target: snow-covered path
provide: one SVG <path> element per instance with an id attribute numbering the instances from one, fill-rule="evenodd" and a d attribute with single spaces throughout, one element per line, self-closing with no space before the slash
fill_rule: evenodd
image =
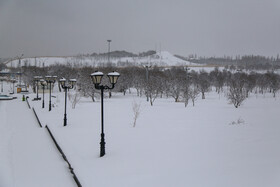
<path id="1" fill-rule="evenodd" d="M 0 104 L 0 164 L 0 187 L 45 187 L 59 187 L 66 186 L 68 187 L 75 186 L 75 184 L 68 169 L 66 164 L 56 149 L 45 128 L 40 128 L 38 125 L 33 113 L 28 107 L 26 103 L 18 100 L 6 101 L 1 101 Z"/>

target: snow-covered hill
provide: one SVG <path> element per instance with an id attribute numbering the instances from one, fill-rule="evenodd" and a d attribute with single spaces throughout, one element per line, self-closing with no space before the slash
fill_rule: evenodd
<path id="1" fill-rule="evenodd" d="M 68 64 L 74 65 L 91 66 L 95 66 L 104 65 L 108 64 L 108 56 L 99 56 L 89 57 L 80 56 L 76 57 L 37 57 L 25 58 L 21 59 L 20 65 L 18 59 L 6 63 L 8 67 L 31 66 L 43 67 L 52 65 L 57 64 L 67 65 Z M 145 64 L 161 66 L 178 66 L 195 65 L 199 65 L 178 58 L 169 52 L 165 51 L 162 52 L 158 52 L 152 55 L 143 57 L 110 57 L 110 64 L 117 66 L 122 66 L 141 65 Z"/>
<path id="2" fill-rule="evenodd" d="M 157 52 L 156 54 L 144 57 L 129 57 L 118 59 L 112 59 L 112 62 L 120 65 L 125 64 L 123 65 L 131 63 L 136 65 L 141 64 L 147 64 L 161 66 L 175 66 L 196 65 L 198 64 L 194 64 L 188 61 L 183 60 L 176 57 L 174 55 L 167 51 L 162 51 L 164 52 Z"/>

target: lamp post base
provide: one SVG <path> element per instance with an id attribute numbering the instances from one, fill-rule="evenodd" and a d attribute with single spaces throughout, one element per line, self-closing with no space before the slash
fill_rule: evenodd
<path id="1" fill-rule="evenodd" d="M 64 126 L 67 126 L 67 118 L 65 113 L 64 116 Z"/>
<path id="2" fill-rule="evenodd" d="M 101 137 L 100 148 L 100 157 L 103 157 L 105 154 L 105 143 L 106 145 L 105 140 L 105 134 L 103 133 L 101 133 Z"/>

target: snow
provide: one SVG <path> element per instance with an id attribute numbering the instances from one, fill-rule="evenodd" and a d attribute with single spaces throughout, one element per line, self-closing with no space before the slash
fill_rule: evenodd
<path id="1" fill-rule="evenodd" d="M 103 73 L 101 72 L 95 72 L 90 75 L 92 76 L 103 76 Z"/>
<path id="2" fill-rule="evenodd" d="M 121 75 L 117 72 L 112 72 L 108 73 L 108 76 L 119 76 Z"/>
<path id="3" fill-rule="evenodd" d="M 82 98 L 74 110 L 69 101 L 67 107 L 67 126 L 63 128 L 64 102 L 64 92 L 58 93 L 57 83 L 55 85 L 53 102 L 54 108 L 50 111 L 41 108 L 41 101 L 31 101 L 37 94 L 29 94 L 31 106 L 35 108 L 43 126 L 47 124 L 50 128 L 74 169 L 80 181 L 83 186 L 118 187 L 153 187 L 157 186 L 164 187 L 174 186 L 179 187 L 191 186 L 196 187 L 246 187 L 250 186 L 259 187 L 267 186 L 276 187 L 280 186 L 280 151 L 279 147 L 280 135 L 279 116 L 280 97 L 279 92 L 276 98 L 272 98 L 272 94 L 260 95 L 251 95 L 240 108 L 236 109 L 224 97 L 213 92 L 207 93 L 205 101 L 199 98 L 193 107 L 189 105 L 185 108 L 183 103 L 175 103 L 173 99 L 167 98 L 157 98 L 152 106 L 147 102 L 145 97 L 137 97 L 133 91 L 125 96 L 119 93 L 113 93 L 112 98 L 104 97 L 104 117 L 106 149 L 106 156 L 99 158 L 100 140 L 100 98 L 95 103 L 88 98 Z M 47 135 L 45 128 L 39 128 L 25 102 L 21 102 L 19 93 L 19 99 L 5 102 L 0 101 L 1 120 L 0 131 L 0 186 L 29 186 L 74 186 L 73 180 L 64 162 Z M 140 105 L 140 115 L 135 128 L 133 128 L 133 102 Z M 48 103 L 48 98 L 46 93 L 44 103 Z"/>
<path id="4" fill-rule="evenodd" d="M 13 99 L 13 97 L 6 95 L 1 95 L 0 93 L 0 100 L 9 100 Z"/>
<path id="5" fill-rule="evenodd" d="M 35 81 L 36 80 L 39 80 L 43 78 L 42 76 L 34 76 Z"/>
<path id="6" fill-rule="evenodd" d="M 73 82 L 77 82 L 77 80 L 75 79 L 71 79 L 68 81 Z"/>
<path id="7" fill-rule="evenodd" d="M 52 82 L 56 80 L 57 76 L 51 76 L 47 75 L 49 76 L 45 76 L 45 80 L 48 82 L 48 81 L 52 81 Z"/>
<path id="8" fill-rule="evenodd" d="M 72 57 L 23 57 L 25 58 L 21 58 L 21 66 L 32 66 L 43 67 L 52 65 L 57 64 L 61 64 L 61 63 L 65 64 L 69 63 L 72 59 Z M 16 60 L 12 60 L 9 62 L 7 64 L 8 67 L 18 67 L 19 65 L 19 61 L 17 58 Z"/>
<path id="9" fill-rule="evenodd" d="M 167 51 L 158 52 L 153 55 L 142 57 L 123 57 L 119 58 L 113 57 L 110 58 L 110 62 L 118 66 L 122 66 L 122 65 L 127 63 L 131 65 L 140 65 L 147 64 L 155 66 L 187 66 L 185 65 L 192 66 L 202 66 L 197 64 L 177 58 L 174 55 Z M 57 64 L 68 65 L 77 65 L 92 66 L 96 66 L 101 64 L 108 63 L 108 58 L 106 57 L 103 58 L 99 57 L 82 57 L 84 58 L 78 57 L 34 57 L 30 58 L 22 58 L 20 66 L 32 66 L 43 67 Z M 19 60 L 13 60 L 7 63 L 7 67 L 19 67 Z"/>
<path id="10" fill-rule="evenodd" d="M 40 129 L 35 119 L 32 110 L 28 109 L 27 104 L 18 100 L 13 100 L 8 102 L 1 101 L 0 106 L 1 119 L 0 132 L 0 150 L 1 154 L 0 159 L 0 186 L 7 187 L 19 186 L 28 187 L 38 186 L 43 187 L 48 187 L 75 186 L 70 175 L 67 170 L 66 165 L 60 157 L 45 129 Z"/>

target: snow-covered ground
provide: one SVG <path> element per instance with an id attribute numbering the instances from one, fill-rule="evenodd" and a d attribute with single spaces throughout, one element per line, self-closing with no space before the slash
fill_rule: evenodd
<path id="1" fill-rule="evenodd" d="M 35 66 L 40 67 L 48 66 L 56 64 L 61 64 L 65 65 L 69 64 L 74 65 L 78 65 L 97 66 L 101 64 L 108 63 L 108 58 L 106 57 L 100 58 L 102 57 L 35 57 L 30 58 L 21 58 L 21 63 L 19 66 L 19 60 L 13 60 L 7 63 L 8 67 L 31 66 Z M 118 66 L 137 65 L 145 64 L 161 66 L 173 66 L 199 65 L 177 58 L 172 54 L 166 51 L 162 51 L 150 56 L 142 57 L 124 57 L 120 58 L 112 57 L 110 58 L 110 62 Z"/>
<path id="2" fill-rule="evenodd" d="M 41 101 L 31 101 L 35 94 L 29 94 L 31 104 L 36 110 L 43 125 L 48 125 L 73 166 L 82 186 L 115 187 L 184 187 L 188 186 L 195 187 L 280 187 L 280 127 L 279 123 L 280 95 L 273 99 L 269 93 L 264 96 L 252 94 L 238 110 L 226 100 L 223 95 L 218 95 L 214 92 L 207 93 L 205 100 L 197 99 L 194 108 L 190 105 L 185 108 L 183 103 L 175 103 L 173 99 L 159 98 L 155 100 L 154 106 L 150 106 L 145 97 L 138 98 L 133 92 L 124 96 L 119 93 L 114 93 L 112 98 L 105 98 L 104 105 L 106 153 L 105 157 L 99 158 L 100 140 L 100 98 L 95 102 L 83 97 L 73 110 L 70 102 L 68 102 L 67 110 L 68 126 L 63 127 L 64 102 L 64 93 L 59 93 L 56 87 L 53 100 L 54 108 L 49 113 L 48 109 L 49 95 L 45 95 L 46 108 L 41 108 Z M 22 165 L 29 163 L 41 169 L 40 164 L 49 164 L 51 168 L 42 168 L 33 179 L 27 186 L 41 186 L 45 183 L 41 178 L 45 170 L 50 170 L 55 165 L 56 173 L 63 174 L 58 171 L 65 170 L 65 175 L 71 176 L 64 164 L 54 164 L 58 161 L 55 154 L 41 163 L 36 159 L 27 158 L 27 154 L 39 154 L 31 151 L 29 147 L 39 141 L 49 141 L 47 136 L 43 136 L 44 128 L 40 129 L 31 122 L 7 123 L 10 118 L 18 122 L 31 112 L 20 99 L 12 101 L 0 102 L 1 115 L 0 136 L 1 148 L 0 187 L 24 186 L 26 185 L 11 182 L 23 179 L 26 175 L 21 169 Z M 135 128 L 133 126 L 133 103 L 140 104 L 140 115 Z M 36 148 L 42 156 L 50 154 L 43 149 L 51 150 L 55 147 L 46 148 L 47 144 L 42 144 Z M 7 107 L 13 110 L 14 116 L 10 113 L 4 112 Z M 38 168 L 26 167 L 27 171 L 33 172 Z M 24 155 L 21 159 L 12 159 L 18 154 Z M 29 141 L 23 141 L 27 134 L 31 135 Z M 12 152 L 8 143 L 14 141 Z M 62 185 L 48 185 L 51 186 L 69 186 L 68 184 Z M 53 178 L 52 182 L 59 182 L 57 178 Z M 16 129 L 17 133 L 10 136 Z M 18 138 L 21 133 L 26 134 Z M 16 163 L 19 167 L 13 167 Z M 58 151 L 56 156 L 60 157 Z"/>
<path id="3" fill-rule="evenodd" d="M 66 166 L 66 164 L 58 153 L 55 147 L 45 128 L 40 128 L 32 111 L 28 108 L 27 104 L 19 99 L 6 101 L 0 101 L 0 187 L 59 187 L 66 186 L 72 187 L 76 186 Z M 9 88 L 5 85 L 5 91 Z M 20 98 L 23 95 L 16 95 Z"/>

